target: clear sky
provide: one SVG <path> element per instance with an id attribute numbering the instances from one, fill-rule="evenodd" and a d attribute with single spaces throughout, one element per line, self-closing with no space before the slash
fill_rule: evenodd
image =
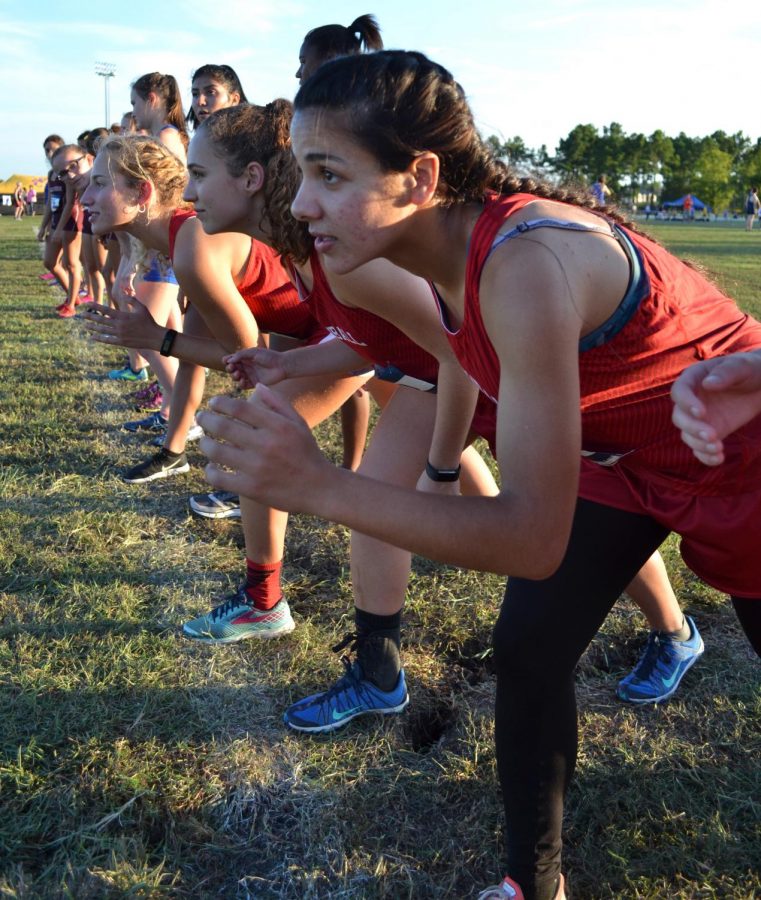
<path id="1" fill-rule="evenodd" d="M 732 133 L 742 131 L 754 140 L 761 134 L 761 118 L 755 98 L 761 54 L 761 3 L 744 0 L 525 0 L 393 0 L 314 3 L 289 0 L 121 0 L 81 3 L 74 0 L 0 0 L 0 69 L 2 88 L 0 139 L 0 180 L 14 174 L 41 174 L 46 171 L 40 143 L 53 131 L 72 141 L 80 131 L 104 124 L 104 80 L 94 74 L 96 59 L 116 64 L 116 75 L 110 82 L 110 117 L 116 121 L 129 107 L 129 83 L 144 73 L 157 70 L 177 76 L 188 103 L 192 71 L 205 63 L 226 63 L 237 70 L 250 101 L 261 103 L 295 93 L 298 49 L 307 30 L 326 23 L 347 24 L 367 11 L 377 15 L 387 47 L 421 50 L 451 69 L 469 95 L 482 133 L 522 137 L 531 148 L 546 144 L 551 152 L 577 123 L 591 123 L 599 128 L 617 120 L 627 132 L 663 130 L 669 134 L 705 135 L 719 129 Z"/>

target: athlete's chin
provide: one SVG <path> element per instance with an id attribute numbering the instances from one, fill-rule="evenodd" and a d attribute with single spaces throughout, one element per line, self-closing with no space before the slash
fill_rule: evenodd
<path id="1" fill-rule="evenodd" d="M 323 268 L 327 272 L 336 275 L 346 275 L 353 271 L 363 264 L 366 260 L 354 258 L 348 255 L 336 252 L 324 252 L 319 254 L 319 258 Z"/>
<path id="2" fill-rule="evenodd" d="M 200 222 L 205 233 L 210 234 L 215 234 L 220 233 L 223 229 L 219 227 L 212 217 L 205 211 L 198 212 L 196 209 L 196 216 Z"/>

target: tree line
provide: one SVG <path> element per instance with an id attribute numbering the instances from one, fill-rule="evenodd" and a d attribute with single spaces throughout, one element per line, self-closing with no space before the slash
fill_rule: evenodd
<path id="1" fill-rule="evenodd" d="M 618 203 L 649 203 L 654 206 L 691 192 L 718 212 L 728 209 L 741 209 L 749 186 L 761 186 L 761 138 L 754 142 L 741 132 L 729 135 L 720 130 L 703 137 L 691 137 L 682 132 L 672 138 L 659 129 L 648 136 L 640 133 L 627 134 L 619 123 L 615 122 L 600 129 L 591 124 L 579 124 L 559 142 L 553 156 L 544 145 L 538 149 L 529 148 L 518 135 L 504 140 L 492 134 L 486 141 L 498 156 L 519 170 L 529 174 L 537 174 L 557 181 L 590 184 L 603 173 Z"/>

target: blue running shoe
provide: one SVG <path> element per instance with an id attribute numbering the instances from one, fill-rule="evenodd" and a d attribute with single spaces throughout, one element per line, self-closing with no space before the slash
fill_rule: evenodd
<path id="1" fill-rule="evenodd" d="M 163 435 L 166 433 L 168 425 L 168 419 L 165 418 L 157 411 L 150 414 L 145 418 L 124 423 L 122 427 L 129 432 L 136 433 L 140 431 L 145 431 L 154 433 L 158 432 L 162 435 L 161 439 L 163 443 Z"/>
<path id="2" fill-rule="evenodd" d="M 148 369 L 144 368 L 134 371 L 128 363 L 122 368 L 109 371 L 108 376 L 109 380 L 117 380 L 139 382 L 144 382 L 149 380 Z"/>
<path id="3" fill-rule="evenodd" d="M 402 712 L 409 703 L 404 671 L 400 671 L 397 683 L 392 691 L 384 692 L 364 678 L 361 666 L 358 662 L 351 663 L 347 658 L 342 658 L 345 674 L 327 691 L 310 696 L 294 704 L 284 713 L 283 720 L 288 727 L 301 732 L 319 733 L 337 730 L 358 716 L 370 713 L 389 714 Z"/>
<path id="4" fill-rule="evenodd" d="M 686 621 L 690 628 L 690 638 L 682 642 L 676 641 L 658 631 L 652 631 L 649 636 L 642 656 L 632 672 L 619 683 L 616 695 L 622 700 L 636 704 L 655 703 L 669 698 L 676 692 L 684 675 L 704 652 L 704 644 L 693 619 L 686 615 Z"/>

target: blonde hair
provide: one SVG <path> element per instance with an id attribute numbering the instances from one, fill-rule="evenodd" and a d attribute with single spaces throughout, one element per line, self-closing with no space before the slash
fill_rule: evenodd
<path id="1" fill-rule="evenodd" d="M 97 155 L 107 154 L 109 173 L 123 176 L 129 187 L 137 190 L 144 181 L 153 185 L 153 194 L 151 205 L 145 210 L 150 221 L 155 210 L 161 211 L 193 207 L 181 199 L 189 177 L 184 162 L 154 137 L 140 135 L 122 134 L 105 138 L 100 145 Z M 132 239 L 130 243 L 132 247 L 131 257 L 141 271 L 147 269 L 147 249 L 138 239 Z"/>

